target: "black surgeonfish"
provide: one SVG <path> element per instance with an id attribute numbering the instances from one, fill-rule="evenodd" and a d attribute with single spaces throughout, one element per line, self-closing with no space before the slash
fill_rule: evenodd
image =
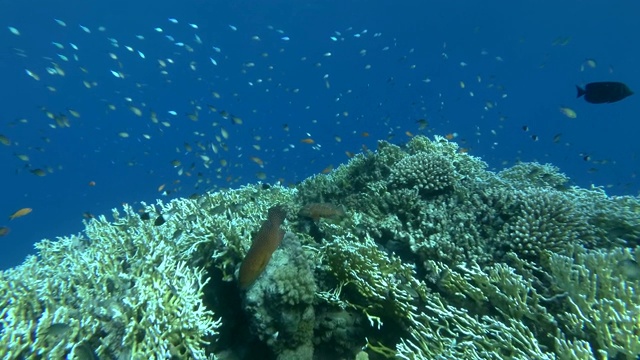
<path id="1" fill-rule="evenodd" d="M 619 82 L 594 82 L 586 84 L 584 89 L 576 85 L 577 91 L 577 97 L 580 97 L 584 95 L 585 100 L 590 103 L 596 104 L 617 102 L 633 94 L 633 93 L 626 84 Z"/>

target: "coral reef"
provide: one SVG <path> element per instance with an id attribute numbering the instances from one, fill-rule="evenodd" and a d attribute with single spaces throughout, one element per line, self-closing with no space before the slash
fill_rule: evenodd
<path id="1" fill-rule="evenodd" d="M 456 144 L 438 136 L 433 141 L 419 135 L 402 147 L 380 141 L 377 150 L 359 154 L 329 174 L 315 175 L 293 188 L 253 185 L 143 207 L 142 214 L 127 206 L 109 221 L 103 216 L 88 222 L 83 234 L 38 242 L 36 256 L 29 256 L 21 266 L 0 273 L 0 357 L 32 359 L 83 356 L 142 359 L 318 359 L 636 359 L 640 354 L 640 198 L 630 196 L 610 197 L 600 188 L 584 189 L 570 186 L 570 179 L 551 164 L 522 163 L 494 174 L 481 159 L 460 152 Z M 283 211 L 268 232 L 285 237 L 268 245 L 270 261 L 260 261 L 249 282 L 243 278 L 243 259 L 266 254 L 253 241 L 262 237 L 265 214 L 276 206 Z"/>
<path id="2" fill-rule="evenodd" d="M 143 220 L 129 207 L 125 207 L 124 217 L 114 212 L 115 222 L 110 223 L 101 217 L 90 222 L 85 231 L 86 237 L 72 236 L 53 241 L 44 240 L 38 243 L 39 257 L 31 256 L 19 267 L 3 272 L 0 281 L 0 295 L 2 334 L 0 349 L 0 357 L 34 359 L 42 355 L 52 358 L 63 358 L 76 345 L 86 343 L 98 356 L 108 358 L 124 357 L 134 359 L 167 358 L 174 356 L 201 359 L 207 358 L 203 347 L 215 338 L 220 324 L 214 313 L 205 307 L 202 301 L 202 290 L 208 281 L 203 270 L 188 266 L 185 259 L 189 257 L 190 244 L 181 236 L 174 236 L 171 222 L 161 229 Z"/>
<path id="3" fill-rule="evenodd" d="M 313 305 L 316 291 L 316 287 L 311 254 L 307 254 L 302 247 L 299 239 L 292 233 L 287 233 L 284 238 L 280 250 L 275 253 L 266 271 L 246 292 L 244 308 L 250 319 L 252 332 L 278 355 L 277 360 L 309 360 L 313 359 L 313 330 L 315 322 L 315 311 Z"/>

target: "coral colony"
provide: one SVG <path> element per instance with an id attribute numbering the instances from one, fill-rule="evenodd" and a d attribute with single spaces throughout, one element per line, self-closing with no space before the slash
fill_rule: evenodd
<path id="1" fill-rule="evenodd" d="M 638 249 L 640 234 L 640 200 L 636 197 L 608 197 L 601 188 L 587 189 L 569 186 L 569 179 L 552 166 L 526 162 L 497 173 L 487 171 L 484 161 L 460 151 L 456 144 L 437 136 L 433 141 L 417 135 L 404 148 L 380 141 L 377 151 L 360 154 L 332 172 L 311 177 L 295 187 L 259 184 L 131 209 L 114 210 L 111 222 L 104 215 L 86 221 L 85 233 L 37 243 L 37 255 L 28 257 L 22 265 L 0 273 L 0 359 L 78 358 L 123 359 L 379 359 L 388 358 L 411 359 L 635 359 L 640 353 L 640 271 Z"/>

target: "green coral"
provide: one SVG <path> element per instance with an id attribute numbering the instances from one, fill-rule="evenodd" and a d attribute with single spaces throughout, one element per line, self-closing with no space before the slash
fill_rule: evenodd
<path id="1" fill-rule="evenodd" d="M 512 213 L 511 218 L 507 223 L 500 241 L 509 251 L 513 251 L 525 257 L 532 258 L 537 257 L 544 251 L 562 252 L 575 244 L 591 245 L 590 241 L 593 231 L 585 219 L 579 208 L 580 204 L 572 200 L 571 195 L 545 189 L 532 188 L 525 191 L 521 190 L 512 190 L 519 201 L 517 206 L 511 208 Z"/>
<path id="2" fill-rule="evenodd" d="M 636 359 L 640 354 L 640 285 L 637 278 L 629 278 L 619 271 L 620 262 L 624 260 L 638 258 L 638 247 L 632 253 L 629 249 L 601 250 L 588 250 L 576 245 L 570 255 L 550 254 L 546 265 L 553 277 L 552 284 L 562 296 L 560 298 L 565 311 L 559 314 L 564 332 L 575 340 L 590 343 L 594 353 L 603 358 L 615 358 Z"/>
<path id="3" fill-rule="evenodd" d="M 498 177 L 503 180 L 508 182 L 513 186 L 520 189 L 535 188 L 547 188 L 559 190 L 565 190 L 570 179 L 564 174 L 559 172 L 559 169 L 551 164 L 525 163 L 518 163 L 512 167 L 499 172 Z"/>
<path id="4" fill-rule="evenodd" d="M 145 222 L 129 207 L 125 207 L 125 216 L 114 212 L 115 222 L 110 224 L 103 216 L 88 223 L 85 232 L 87 238 L 76 236 L 61 238 L 57 241 L 44 240 L 36 244 L 40 257 L 30 257 L 18 268 L 3 273 L 1 322 L 3 331 L 1 351 L 3 358 L 35 358 L 42 355 L 52 358 L 62 358 L 75 345 L 83 342 L 89 345 L 98 356 L 146 359 L 154 357 L 188 356 L 195 359 L 207 359 L 202 346 L 209 343 L 218 332 L 220 324 L 212 311 L 205 308 L 202 301 L 204 287 L 208 282 L 203 269 L 189 267 L 183 259 L 188 257 L 190 247 L 194 245 L 173 236 L 174 227 L 171 221 L 163 228 L 154 227 L 150 222 Z M 51 327 L 55 324 L 68 327 L 69 331 L 55 342 L 50 341 Z"/>
<path id="5" fill-rule="evenodd" d="M 532 287 L 531 281 L 517 274 L 515 269 L 503 264 L 497 264 L 484 270 L 479 268 L 477 264 L 466 266 L 459 265 L 454 269 L 440 262 L 429 261 L 427 266 L 430 272 L 437 275 L 435 282 L 439 293 L 428 293 L 425 307 L 419 313 L 413 314 L 410 329 L 410 334 L 397 345 L 398 357 L 408 359 L 456 358 L 483 359 L 495 358 L 512 359 L 552 359 L 553 355 L 537 339 L 555 328 L 554 319 L 540 302 L 544 299 Z"/>
<path id="6" fill-rule="evenodd" d="M 380 327 L 386 317 L 389 321 L 402 321 L 408 317 L 411 310 L 415 308 L 414 304 L 425 290 L 423 284 L 414 278 L 414 269 L 412 265 L 402 263 L 401 259 L 395 256 L 390 256 L 378 248 L 372 238 L 367 236 L 361 240 L 353 236 L 336 237 L 325 244 L 321 251 L 323 255 L 322 259 L 328 269 L 338 282 L 337 287 L 338 291 L 324 294 L 326 300 L 340 306 L 349 306 L 357 309 L 368 318 L 372 326 Z M 342 291 L 353 292 L 353 296 L 346 300 L 340 297 Z"/>
<path id="7" fill-rule="evenodd" d="M 389 327 L 404 340 L 414 337 L 413 344 L 399 349 L 397 356 L 409 358 L 457 357 L 468 358 L 552 358 L 585 353 L 589 341 L 558 330 L 564 321 L 557 308 L 559 294 L 553 284 L 553 273 L 540 262 L 549 251 L 558 255 L 566 254 L 575 246 L 610 248 L 635 242 L 638 238 L 637 197 L 610 198 L 597 188 L 589 190 L 566 186 L 568 178 L 551 165 L 521 164 L 497 174 L 486 172 L 484 162 L 457 151 L 456 146 L 441 138 L 431 141 L 416 136 L 407 146 L 405 156 L 395 156 L 389 165 L 389 174 L 379 172 L 356 192 L 340 192 L 340 196 L 333 196 L 334 187 L 313 188 L 311 183 L 302 183 L 298 201 L 305 202 L 305 197 L 338 199 L 352 211 L 339 228 L 320 223 L 317 239 L 326 242 L 322 259 L 327 262 L 327 272 L 335 278 L 334 290 L 319 293 L 322 299 L 339 308 L 353 308 L 378 326 L 378 319 L 394 319 Z M 400 294 L 408 288 L 415 292 L 421 279 L 426 280 L 432 291 L 402 301 L 403 307 L 392 301 L 382 304 L 382 298 L 396 299 L 396 293 L 383 276 L 390 260 L 396 256 L 405 264 L 417 264 L 412 275 L 406 276 L 419 282 L 396 290 Z M 434 168 L 429 159 L 447 159 L 454 184 L 433 198 L 419 186 L 433 182 L 428 175 Z M 390 356 L 394 338 L 385 338 L 384 331 L 377 335 L 369 333 L 369 350 Z M 460 334 L 468 334 L 470 340 L 456 349 L 456 339 L 465 338 Z M 340 182 L 346 182 L 347 169 L 340 171 Z M 433 313 L 437 308 L 443 316 L 439 321 Z M 430 333 L 423 327 L 431 321 Z M 330 183 L 332 173 L 324 178 Z"/>
<path id="8" fill-rule="evenodd" d="M 28 257 L 21 266 L 0 272 L 0 358 L 61 358 L 85 351 L 106 358 L 186 358 L 203 359 L 268 356 L 279 360 L 365 357 L 415 359 L 451 358 L 472 359 L 635 359 L 640 353 L 638 338 L 640 259 L 640 198 L 628 196 L 610 197 L 600 188 L 585 189 L 568 186 L 570 180 L 551 165 L 523 163 L 497 173 L 489 172 L 481 159 L 460 152 L 457 145 L 439 136 L 432 140 L 418 135 L 402 147 L 380 141 L 376 151 L 360 154 L 331 173 L 313 176 L 294 188 L 252 185 L 149 206 L 142 204 L 152 220 L 144 220 L 129 206 L 108 221 L 103 217 L 87 222 L 84 234 L 39 242 L 36 256 Z M 237 279 L 239 267 L 269 209 L 276 204 L 286 209 L 285 238 L 256 282 L 249 289 L 239 289 Z M 310 202 L 329 202 L 346 210 L 340 219 L 307 219 L 295 213 Z M 162 214 L 167 222 L 156 227 L 152 221 Z"/>
<path id="9" fill-rule="evenodd" d="M 389 181 L 391 188 L 407 188 L 411 189 L 415 188 L 422 195 L 430 195 L 440 193 L 452 189 L 455 183 L 455 175 L 453 166 L 446 156 L 424 152 L 406 157 L 398 162 L 392 167 Z"/>
<path id="10" fill-rule="evenodd" d="M 216 358 L 211 350 L 222 325 L 218 314 L 226 309 L 211 310 L 205 306 L 205 293 L 220 298 L 219 290 L 210 288 L 212 270 L 217 268 L 219 278 L 231 281 L 239 261 L 250 245 L 251 234 L 273 202 L 288 202 L 294 192 L 280 187 L 264 190 L 257 186 L 248 186 L 239 190 L 206 194 L 196 199 L 180 199 L 145 207 L 152 220 L 145 221 L 131 207 L 125 206 L 124 215 L 114 210 L 112 223 L 102 216 L 88 222 L 83 236 L 64 237 L 56 241 L 44 240 L 35 245 L 40 254 L 28 258 L 21 266 L 0 273 L 0 302 L 2 306 L 0 356 L 32 358 L 43 355 L 61 359 L 76 346 L 89 347 L 97 356 L 142 359 L 176 357 L 199 359 Z M 51 328 L 60 324 L 66 328 L 64 336 L 51 336 Z M 154 220 L 162 213 L 168 221 L 160 226 L 154 226 Z M 209 298 L 206 303 L 217 303 L 216 298 Z"/>

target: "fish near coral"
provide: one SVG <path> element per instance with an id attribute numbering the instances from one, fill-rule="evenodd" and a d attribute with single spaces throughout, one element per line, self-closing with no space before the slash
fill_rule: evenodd
<path id="1" fill-rule="evenodd" d="M 313 219 L 315 221 L 319 220 L 319 218 L 339 218 L 344 216 L 345 214 L 344 210 L 340 207 L 329 203 L 308 203 L 299 211 L 299 215 L 305 217 Z"/>
<path id="2" fill-rule="evenodd" d="M 267 219 L 262 223 L 261 227 L 254 237 L 250 248 L 242 262 L 239 272 L 239 284 L 241 288 L 246 289 L 255 281 L 264 270 L 270 260 L 273 253 L 279 246 L 284 236 L 284 232 L 280 227 L 286 216 L 285 211 L 279 206 L 274 206 L 269 209 Z"/>

